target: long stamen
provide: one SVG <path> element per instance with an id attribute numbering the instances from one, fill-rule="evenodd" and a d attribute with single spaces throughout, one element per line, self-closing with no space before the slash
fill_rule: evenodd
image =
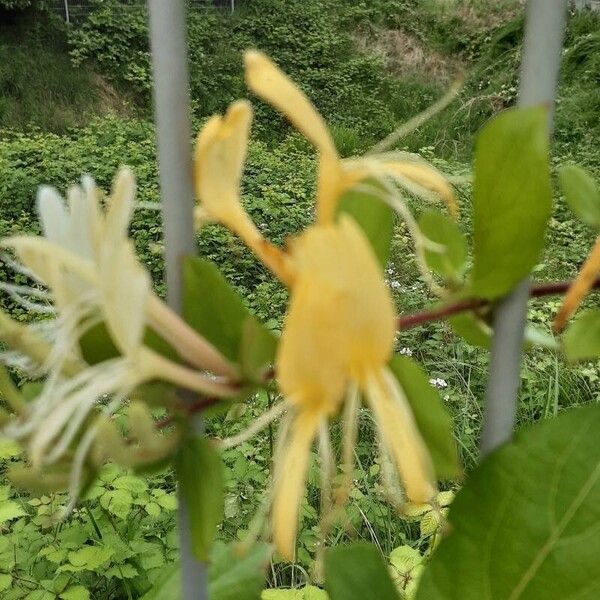
<path id="1" fill-rule="evenodd" d="M 449 105 L 455 98 L 458 94 L 463 84 L 463 77 L 459 77 L 452 85 L 444 96 L 421 112 L 399 127 L 374 146 L 367 154 L 372 154 L 382 152 L 388 149 L 398 142 L 398 141 L 418 128 Z"/>
<path id="2" fill-rule="evenodd" d="M 234 366 L 226 360 L 218 350 L 202 337 L 175 313 L 168 308 L 158 297 L 152 295 L 148 298 L 147 311 L 150 324 L 157 333 L 176 349 L 181 356 L 193 365 L 200 368 L 209 370 L 217 374 L 236 379 L 239 375 Z"/>
<path id="3" fill-rule="evenodd" d="M 25 276 L 34 281 L 38 283 L 43 284 L 43 282 L 30 270 L 18 262 L 13 259 L 8 253 L 4 252 L 0 252 L 0 260 L 4 263 L 15 272 Z"/>
<path id="4" fill-rule="evenodd" d="M 336 490 L 335 499 L 336 505 L 341 506 L 346 501 L 352 484 L 354 463 L 354 453 L 358 431 L 358 418 L 360 407 L 360 400 L 358 387 L 353 382 L 350 386 L 344 405 L 342 420 L 343 425 L 342 444 L 342 471 L 343 477 L 340 487 Z"/>
<path id="5" fill-rule="evenodd" d="M 36 288 L 30 286 L 26 286 L 11 284 L 4 282 L 0 282 L 0 290 L 3 290 L 10 294 L 11 293 L 17 294 L 23 296 L 28 296 L 40 298 L 46 300 L 50 300 L 51 296 L 47 291 Z"/>
<path id="6" fill-rule="evenodd" d="M 414 244 L 415 250 L 415 258 L 422 277 L 428 286 L 431 292 L 439 297 L 443 297 L 447 296 L 447 291 L 436 282 L 431 273 L 427 265 L 424 252 L 424 249 L 428 243 L 434 244 L 422 234 L 414 218 L 397 190 L 391 184 L 382 178 L 381 183 L 386 188 L 387 194 L 383 193 L 375 187 L 364 184 L 357 186 L 356 189 L 367 192 L 371 195 L 377 197 L 390 206 L 402 217 L 406 224 Z"/>
<path id="7" fill-rule="evenodd" d="M 147 348 L 141 348 L 139 365 L 144 371 L 144 379 L 158 378 L 199 393 L 219 397 L 232 397 L 239 393 L 239 386 L 222 379 L 213 378 L 188 368 L 184 367 L 165 358 Z"/>
<path id="8" fill-rule="evenodd" d="M 259 417 L 247 428 L 240 433 L 234 436 L 216 441 L 217 447 L 225 449 L 232 448 L 250 439 L 274 421 L 284 414 L 288 407 L 288 405 L 285 401 L 281 401 Z"/>

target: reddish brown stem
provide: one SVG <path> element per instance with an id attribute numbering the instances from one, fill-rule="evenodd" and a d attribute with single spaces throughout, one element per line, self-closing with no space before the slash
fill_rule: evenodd
<path id="1" fill-rule="evenodd" d="M 464 312 L 491 307 L 493 303 L 487 300 L 472 298 L 451 303 L 440 307 L 398 317 L 396 326 L 400 330 L 406 330 L 430 322 L 435 321 Z M 554 282 L 532 283 L 530 290 L 530 298 L 536 298 L 551 295 L 557 295 L 564 294 L 570 288 L 572 280 Z M 182 412 L 187 416 L 201 411 L 223 400 L 222 399 L 211 397 L 197 399 L 198 401 L 188 406 L 182 408 Z M 174 420 L 173 415 L 156 422 L 156 427 L 161 429 L 171 424 Z M 265 383 L 275 377 L 275 369 L 270 369 L 265 375 Z M 600 289 L 600 277 L 594 281 L 591 289 Z"/>

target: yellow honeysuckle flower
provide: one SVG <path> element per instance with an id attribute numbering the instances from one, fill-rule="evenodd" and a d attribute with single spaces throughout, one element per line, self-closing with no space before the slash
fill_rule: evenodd
<path id="1" fill-rule="evenodd" d="M 392 457 L 409 499 L 417 503 L 429 501 L 436 493 L 432 463 L 405 395 L 387 365 L 392 355 L 395 332 L 395 314 L 393 301 L 374 253 L 363 231 L 350 216 L 336 216 L 337 203 L 343 193 L 370 178 L 386 178 L 403 185 L 437 191 L 454 211 L 456 207 L 452 190 L 443 177 L 423 161 L 398 159 L 395 155 L 370 156 L 344 161 L 338 155 L 326 125 L 305 95 L 263 54 L 253 51 L 245 54 L 248 87 L 283 113 L 316 146 L 319 156 L 316 223 L 289 241 L 285 253 L 262 237 L 240 203 L 240 185 L 252 112 L 248 102 L 235 102 L 224 117 L 213 117 L 199 134 L 195 157 L 196 191 L 200 202 L 200 211 L 236 232 L 265 264 L 289 287 L 291 298 L 276 358 L 277 379 L 285 399 L 250 427 L 247 435 L 220 441 L 225 448 L 239 442 L 285 412 L 276 454 L 272 506 L 273 535 L 279 552 L 289 560 L 293 555 L 300 502 L 302 497 L 312 444 L 318 438 L 321 455 L 325 511 L 329 502 L 332 459 L 327 427 L 329 419 L 342 412 L 344 473 L 351 475 L 360 394 L 371 408 L 384 451 Z M 337 500 L 344 501 L 344 489 Z"/>

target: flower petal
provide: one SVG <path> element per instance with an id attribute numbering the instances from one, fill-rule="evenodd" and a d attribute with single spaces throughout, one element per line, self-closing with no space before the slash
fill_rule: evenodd
<path id="1" fill-rule="evenodd" d="M 106 213 L 103 234 L 102 246 L 107 247 L 113 244 L 120 244 L 127 238 L 128 234 L 129 224 L 133 213 L 136 190 L 136 184 L 134 176 L 130 169 L 125 167 L 120 169 L 113 183 L 113 187 Z M 93 197 L 95 190 L 92 185 L 87 191 Z"/>
<path id="2" fill-rule="evenodd" d="M 44 235 L 48 240 L 61 245 L 64 244 L 68 228 L 69 220 L 69 216 L 63 199 L 54 187 L 48 186 L 40 186 L 37 197 L 37 209 Z"/>
<path id="3" fill-rule="evenodd" d="M 246 52 L 244 56 L 247 85 L 254 93 L 277 109 L 289 119 L 291 123 L 311 141 L 322 153 L 337 156 L 335 146 L 324 120 L 304 93 L 265 55 L 258 51 L 252 50 Z"/>
<path id="4" fill-rule="evenodd" d="M 322 416 L 316 411 L 302 412 L 295 416 L 281 450 L 282 456 L 275 459 L 274 493 L 272 512 L 273 530 L 274 541 L 277 549 L 286 560 L 293 560 L 294 551 L 298 522 L 299 507 L 304 494 L 304 488 L 310 456 L 310 449 L 315 437 Z"/>
<path id="5" fill-rule="evenodd" d="M 367 385 L 367 397 L 384 442 L 390 449 L 404 484 L 407 496 L 412 503 L 423 503 L 428 501 L 436 494 L 431 458 L 416 424 L 410 408 L 404 394 L 393 375 L 385 369 L 370 378 Z"/>
<path id="6" fill-rule="evenodd" d="M 385 161 L 380 163 L 384 173 L 394 178 L 400 179 L 400 184 L 403 177 L 416 185 L 438 194 L 446 204 L 451 215 L 455 218 L 458 216 L 458 206 L 452 186 L 447 181 L 442 174 L 428 164 L 415 161 Z"/>

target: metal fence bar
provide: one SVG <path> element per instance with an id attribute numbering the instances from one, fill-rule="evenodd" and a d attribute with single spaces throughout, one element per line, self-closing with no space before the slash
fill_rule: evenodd
<path id="1" fill-rule="evenodd" d="M 167 288 L 169 305 L 176 310 L 181 310 L 182 278 L 182 258 L 195 252 L 193 221 L 194 197 L 192 175 L 190 106 L 184 0 L 148 0 L 150 23 L 150 41 L 152 56 L 153 84 L 164 231 Z M 196 559 L 192 553 L 188 511 L 183 495 L 179 492 L 179 532 L 182 575 L 182 600 L 203 600 L 207 598 L 207 566 Z M 202 434 L 202 420 L 198 417 L 193 425 L 197 434 Z"/>
<path id="2" fill-rule="evenodd" d="M 494 315 L 494 333 L 492 342 L 490 368 L 486 397 L 481 445 L 481 453 L 485 455 L 501 444 L 510 439 L 515 421 L 522 355 L 522 349 L 528 297 L 529 281 L 525 280 L 516 287 L 513 292 L 499 302 Z M 551 124 L 558 77 L 568 0 L 529 0 L 527 6 L 525 36 L 521 68 L 518 105 L 526 106 L 544 103 L 551 108 L 549 116 Z"/>

